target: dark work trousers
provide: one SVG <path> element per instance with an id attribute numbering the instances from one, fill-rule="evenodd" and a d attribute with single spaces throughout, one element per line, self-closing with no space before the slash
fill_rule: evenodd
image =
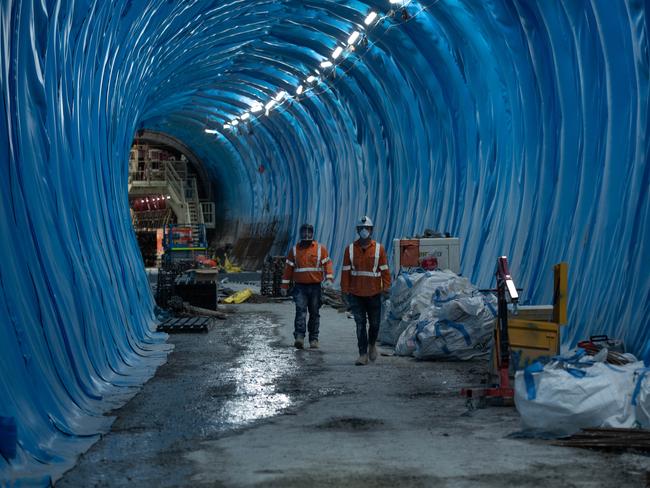
<path id="1" fill-rule="evenodd" d="M 301 337 L 305 338 L 306 326 L 308 327 L 310 341 L 318 340 L 320 319 L 319 310 L 321 306 L 321 283 L 311 284 L 304 284 L 296 283 L 292 293 L 296 308 L 294 327 L 294 338 Z M 306 324 L 306 318 L 307 312 L 309 312 L 309 317 L 308 324 Z"/>
<path id="2" fill-rule="evenodd" d="M 368 353 L 368 345 L 374 345 L 377 339 L 380 325 L 381 313 L 381 294 L 367 297 L 352 295 L 348 295 L 349 304 L 355 320 L 356 326 L 359 354 L 363 355 Z M 370 324 L 367 332 L 366 328 L 366 323 Z"/>

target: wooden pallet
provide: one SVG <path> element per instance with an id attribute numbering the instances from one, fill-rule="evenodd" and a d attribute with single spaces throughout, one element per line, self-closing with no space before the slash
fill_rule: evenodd
<path id="1" fill-rule="evenodd" d="M 562 446 L 584 448 L 599 449 L 616 451 L 631 450 L 650 452 L 650 430 L 632 429 L 600 428 L 588 428 L 570 437 L 557 440 L 553 444 Z"/>
<path id="2" fill-rule="evenodd" d="M 207 332 L 212 324 L 212 318 L 202 316 L 198 317 L 178 318 L 169 318 L 156 327 L 158 332 L 175 333 L 200 332 Z"/>

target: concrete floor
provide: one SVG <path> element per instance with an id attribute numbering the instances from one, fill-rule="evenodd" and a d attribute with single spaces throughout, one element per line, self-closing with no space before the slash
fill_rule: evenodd
<path id="1" fill-rule="evenodd" d="M 322 308 L 321 349 L 298 351 L 292 348 L 293 305 L 289 303 L 240 306 L 238 313 L 206 334 L 171 336 L 176 347 L 168 362 L 131 402 L 115 413 L 118 417 L 111 432 L 86 453 L 56 486 L 222 486 L 323 487 L 328 486 L 405 487 L 645 487 L 649 481 L 650 457 L 628 454 L 610 454 L 552 446 L 546 441 L 508 437 L 520 429 L 515 408 L 487 408 L 468 414 L 459 392 L 460 387 L 478 383 L 485 363 L 435 363 L 382 355 L 374 365 L 355 367 L 356 343 L 353 321 L 331 309 Z"/>

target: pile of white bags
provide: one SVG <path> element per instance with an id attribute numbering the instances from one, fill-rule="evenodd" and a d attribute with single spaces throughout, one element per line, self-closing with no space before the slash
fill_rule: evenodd
<path id="1" fill-rule="evenodd" d="M 391 289 L 391 299 L 381 325 L 379 336 L 381 342 L 395 346 L 396 355 L 412 356 L 422 359 L 466 360 L 479 357 L 487 357 L 491 349 L 496 312 L 496 298 L 492 295 L 483 295 L 466 279 L 448 270 L 444 271 L 401 273 Z"/>
<path id="2" fill-rule="evenodd" d="M 521 416 L 524 430 L 555 435 L 570 435 L 584 428 L 610 427 L 619 428 L 650 427 L 650 377 L 643 361 L 636 361 L 623 366 L 615 366 L 604 362 L 606 352 L 595 357 L 586 356 L 581 349 L 571 358 L 557 358 L 544 366 L 536 363 L 515 374 L 515 404 Z"/>
<path id="3" fill-rule="evenodd" d="M 390 300 L 384 302 L 384 315 L 382 319 L 378 340 L 383 343 L 394 346 L 412 318 L 416 319 L 420 316 L 412 310 L 411 303 L 412 299 L 418 293 L 419 285 L 423 278 L 430 276 L 432 274 L 423 272 L 421 273 L 403 273 L 398 276 L 391 287 L 390 294 Z"/>
<path id="4" fill-rule="evenodd" d="M 493 339 L 495 320 L 496 298 L 490 296 L 476 295 L 465 297 L 459 297 L 444 304 L 440 307 L 436 307 L 429 310 L 426 316 L 421 317 L 414 337 L 415 347 L 413 354 L 418 359 L 429 359 L 469 360 L 482 357 L 487 359 L 491 350 Z"/>

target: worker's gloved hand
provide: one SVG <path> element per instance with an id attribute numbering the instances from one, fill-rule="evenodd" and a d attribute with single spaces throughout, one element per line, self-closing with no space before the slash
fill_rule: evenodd
<path id="1" fill-rule="evenodd" d="M 332 288 L 333 286 L 333 281 L 330 279 L 328 279 L 323 282 L 322 283 L 322 287 L 325 288 Z"/>
<path id="2" fill-rule="evenodd" d="M 288 290 L 285 288 L 281 288 L 280 291 L 281 296 L 283 297 L 287 297 L 288 293 Z"/>

